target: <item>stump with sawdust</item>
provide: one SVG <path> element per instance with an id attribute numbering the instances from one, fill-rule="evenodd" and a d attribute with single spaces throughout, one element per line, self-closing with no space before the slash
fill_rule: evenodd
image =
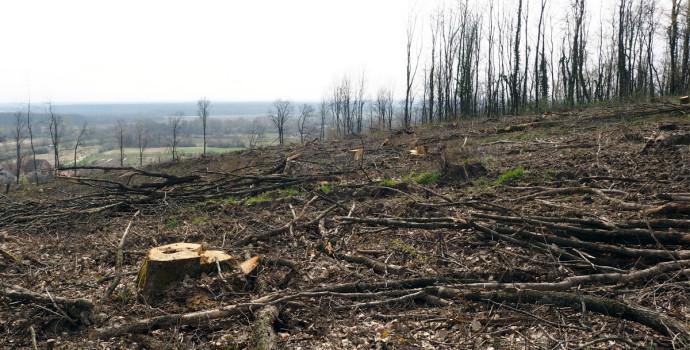
<path id="1" fill-rule="evenodd" d="M 138 290 L 145 296 L 153 296 L 161 293 L 173 283 L 182 281 L 186 276 L 197 277 L 203 272 L 209 272 L 217 270 L 222 266 L 233 266 L 234 259 L 229 255 L 221 251 L 205 250 L 201 244 L 193 243 L 174 243 L 150 249 L 139 271 L 136 282 Z"/>

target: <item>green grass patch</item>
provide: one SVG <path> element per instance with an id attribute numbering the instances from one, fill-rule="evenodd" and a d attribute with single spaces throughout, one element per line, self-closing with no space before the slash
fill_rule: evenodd
<path id="1" fill-rule="evenodd" d="M 405 178 L 405 182 L 413 182 L 422 185 L 427 185 L 435 183 L 439 180 L 442 175 L 440 171 L 428 171 L 430 172 L 412 173 Z"/>
<path id="2" fill-rule="evenodd" d="M 525 169 L 521 166 L 516 168 L 510 169 L 505 172 L 496 180 L 496 184 L 498 185 L 502 185 L 516 181 L 524 177 L 525 173 Z"/>
<path id="3" fill-rule="evenodd" d="M 334 187 L 333 184 L 329 183 L 322 183 L 324 184 L 320 184 L 317 188 L 317 190 L 325 194 L 328 194 L 332 192 Z"/>
<path id="4" fill-rule="evenodd" d="M 223 204 L 228 205 L 237 205 L 240 203 L 236 198 L 232 197 L 229 197 L 223 200 Z"/>
<path id="5" fill-rule="evenodd" d="M 209 221 L 209 217 L 204 215 L 202 216 L 198 216 L 193 218 L 192 220 L 192 224 L 195 225 L 202 225 L 208 222 Z"/>
<path id="6" fill-rule="evenodd" d="M 279 189 L 276 191 L 278 198 L 282 198 L 291 197 L 297 196 L 300 193 L 298 189 L 293 187 L 289 187 L 287 188 Z"/>
<path id="7" fill-rule="evenodd" d="M 177 218 L 168 218 L 165 223 L 166 228 L 168 229 L 172 229 L 176 228 L 179 224 Z"/>
<path id="8" fill-rule="evenodd" d="M 268 193 L 263 193 L 247 198 L 244 202 L 246 206 L 250 206 L 262 203 L 269 202 L 272 200 L 269 196 Z"/>

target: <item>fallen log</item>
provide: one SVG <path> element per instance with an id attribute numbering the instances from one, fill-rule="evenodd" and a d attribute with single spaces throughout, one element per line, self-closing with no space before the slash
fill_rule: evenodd
<path id="1" fill-rule="evenodd" d="M 273 324 L 277 318 L 279 313 L 277 307 L 273 305 L 267 305 L 257 312 L 256 320 L 251 331 L 251 344 L 250 349 L 255 350 L 270 350 L 275 348 L 277 344 L 277 337 L 273 328 Z"/>
<path id="2" fill-rule="evenodd" d="M 51 295 L 50 293 L 40 294 L 16 285 L 12 285 L 0 282 L 0 295 L 14 301 L 29 302 L 54 308 L 72 324 L 86 325 L 87 326 L 92 324 L 94 320 L 94 306 L 91 301 L 83 298 L 74 299 Z"/>
<path id="3" fill-rule="evenodd" d="M 165 328 L 174 326 L 191 325 L 200 325 L 210 320 L 230 317 L 231 316 L 251 313 L 263 307 L 265 303 L 252 303 L 251 302 L 225 306 L 214 309 L 195 312 L 184 314 L 172 314 L 153 317 L 113 326 L 98 328 L 92 331 L 91 336 L 99 338 L 106 339 L 133 333 L 144 333 L 152 330 Z"/>

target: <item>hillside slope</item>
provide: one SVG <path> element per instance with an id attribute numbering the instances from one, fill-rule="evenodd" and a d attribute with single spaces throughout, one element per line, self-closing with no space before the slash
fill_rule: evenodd
<path id="1" fill-rule="evenodd" d="M 0 344 L 10 348 L 30 348 L 32 329 L 40 347 L 52 338 L 59 348 L 240 349 L 257 343 L 257 312 L 276 305 L 279 317 L 272 323 L 278 348 L 326 349 L 377 348 L 618 348 L 690 346 L 689 308 L 690 238 L 690 119 L 688 106 L 661 104 L 457 123 L 340 141 L 310 142 L 306 145 L 245 151 L 139 170 L 80 169 L 78 176 L 0 196 Z M 182 281 L 156 298 L 143 299 L 136 294 L 135 278 L 148 248 L 175 242 L 191 242 L 227 252 L 239 261 L 260 256 L 259 268 L 249 275 L 227 268 Z M 85 299 L 87 317 L 53 298 Z M 118 245 L 131 219 L 131 228 L 122 245 L 122 272 L 116 270 Z"/>

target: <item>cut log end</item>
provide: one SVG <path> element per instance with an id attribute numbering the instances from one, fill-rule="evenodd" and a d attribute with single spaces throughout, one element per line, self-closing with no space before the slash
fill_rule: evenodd
<path id="1" fill-rule="evenodd" d="M 195 277 L 201 274 L 201 272 L 210 272 L 216 270 L 218 265 L 227 265 L 232 264 L 233 257 L 221 251 L 210 250 L 206 252 L 201 244 L 191 243 L 174 243 L 168 245 L 157 247 L 150 249 L 140 269 L 137 279 L 136 284 L 141 293 L 146 296 L 153 296 L 161 293 L 169 286 L 175 282 L 182 281 L 186 276 Z"/>

